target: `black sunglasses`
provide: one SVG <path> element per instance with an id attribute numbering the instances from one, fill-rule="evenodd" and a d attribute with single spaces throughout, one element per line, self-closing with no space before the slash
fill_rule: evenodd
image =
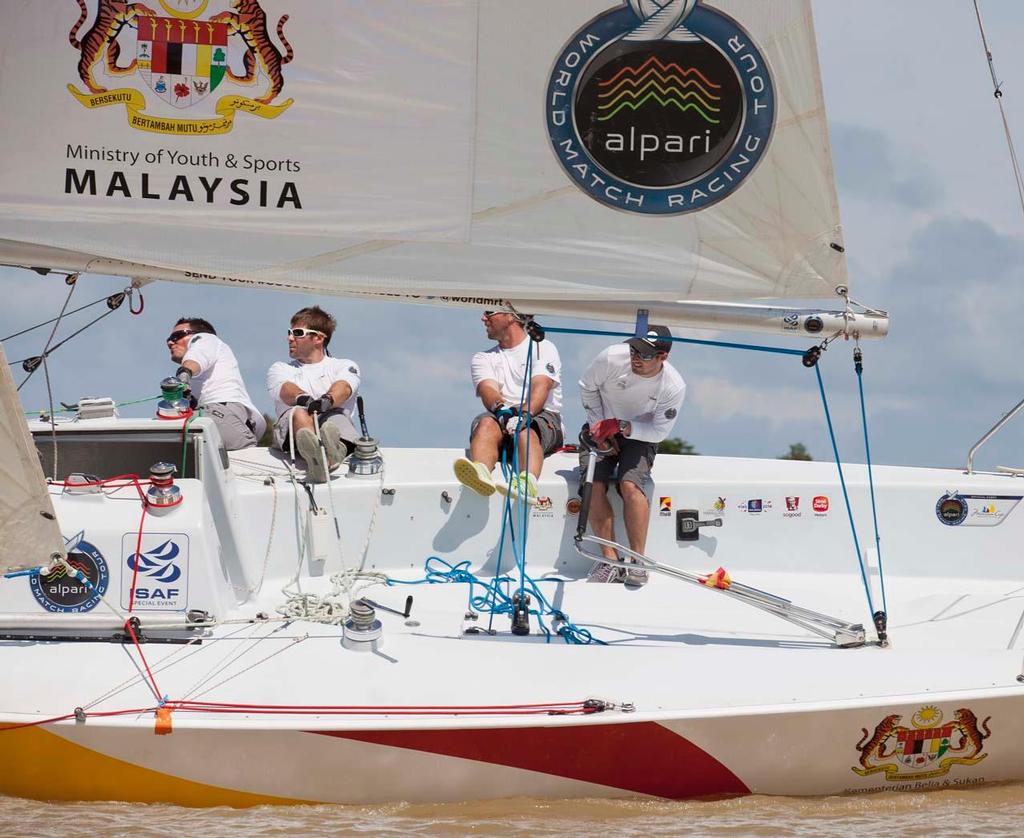
<path id="1" fill-rule="evenodd" d="M 654 350 L 649 353 L 642 352 L 633 347 L 629 347 L 630 355 L 634 355 L 644 361 L 650 361 L 655 359 L 661 352 L 661 350 Z"/>
<path id="2" fill-rule="evenodd" d="M 194 334 L 194 330 L 176 330 L 169 335 L 166 340 L 167 343 L 175 343 L 185 337 Z"/>

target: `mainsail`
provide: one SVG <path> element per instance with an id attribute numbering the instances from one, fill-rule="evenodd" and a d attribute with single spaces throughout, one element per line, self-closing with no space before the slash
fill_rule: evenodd
<path id="1" fill-rule="evenodd" d="M 638 300 L 670 306 L 678 302 L 829 298 L 848 282 L 809 0 L 557 0 L 425 0 L 402 4 L 327 0 L 253 0 L 243 15 L 227 0 L 149 4 L 80 0 L 79 5 L 9 0 L 1 40 L 0 108 L 5 115 L 5 152 L 0 158 L 0 263 L 198 282 L 245 284 L 323 292 L 543 301 L 586 301 L 589 314 L 621 314 Z"/>

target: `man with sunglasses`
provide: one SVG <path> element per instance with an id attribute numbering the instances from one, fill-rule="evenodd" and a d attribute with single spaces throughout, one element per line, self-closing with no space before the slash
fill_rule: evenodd
<path id="1" fill-rule="evenodd" d="M 614 514 L 607 496 L 607 488 L 616 470 L 629 548 L 644 555 L 650 512 L 645 489 L 657 451 L 657 445 L 671 433 L 685 396 L 686 385 L 680 374 L 666 359 L 673 345 L 668 327 L 652 325 L 645 337 L 636 337 L 604 349 L 587 369 L 579 383 L 587 422 L 581 431 L 581 466 L 584 470 L 588 452 L 595 449 L 599 456 L 595 471 L 589 516 L 590 527 L 598 537 L 614 541 Z M 624 581 L 626 585 L 637 587 L 648 583 L 648 572 L 641 568 L 627 570 L 596 562 L 588 580 L 598 582 Z M 615 549 L 604 547 L 601 552 L 608 558 L 619 559 Z"/>
<path id="2" fill-rule="evenodd" d="M 458 458 L 453 466 L 459 482 L 487 497 L 497 491 L 508 491 L 532 504 L 537 498 L 537 482 L 545 458 L 563 445 L 563 434 L 561 416 L 561 364 L 558 352 L 551 340 L 533 341 L 526 332 L 527 316 L 505 311 L 485 311 L 482 318 L 488 338 L 496 341 L 495 347 L 473 355 L 471 369 L 473 384 L 485 410 L 474 419 L 471 427 L 470 456 Z M 513 474 L 510 481 L 493 479 L 492 472 L 503 452 Z M 531 369 L 528 404 L 522 404 L 528 361 Z"/>
<path id="3" fill-rule="evenodd" d="M 216 335 L 215 329 L 207 320 L 197 317 L 183 317 L 178 320 L 166 341 L 170 352 L 171 360 L 179 364 L 176 376 L 184 385 L 203 415 L 214 420 L 226 450 L 238 450 L 255 446 L 266 429 L 266 423 L 262 415 L 254 406 L 241 377 L 236 357 L 228 345 Z"/>
<path id="4" fill-rule="evenodd" d="M 288 348 L 291 361 L 274 363 L 267 373 L 267 390 L 277 409 L 273 437 L 275 447 L 285 451 L 290 449 L 289 434 L 295 432 L 295 447 L 306 463 L 308 481 L 318 483 L 328 480 L 321 443 L 330 469 L 340 463 L 351 453 L 359 436 L 352 419 L 356 404 L 356 396 L 360 383 L 360 370 L 353 360 L 329 356 L 327 347 L 336 327 L 335 318 L 317 306 L 301 309 L 292 316 L 288 333 Z M 319 421 L 319 438 L 316 432 L 315 416 Z"/>

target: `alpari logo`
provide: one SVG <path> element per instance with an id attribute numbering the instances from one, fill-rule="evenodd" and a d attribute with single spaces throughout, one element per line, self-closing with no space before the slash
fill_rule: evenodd
<path id="1" fill-rule="evenodd" d="M 182 571 L 173 561 L 180 554 L 180 548 L 173 540 L 167 540 L 157 547 L 149 551 L 131 554 L 127 559 L 127 565 L 133 572 L 137 569 L 140 574 L 150 577 L 163 584 L 171 584 L 180 578 Z"/>
<path id="2" fill-rule="evenodd" d="M 646 214 L 681 214 L 705 209 L 729 195 L 749 176 L 767 150 L 776 116 L 775 90 L 765 58 L 748 33 L 729 17 L 695 0 L 624 0 L 623 4 L 598 16 L 573 35 L 555 62 L 547 87 L 546 118 L 552 148 L 569 177 L 594 199 L 619 209 Z"/>
<path id="3" fill-rule="evenodd" d="M 293 100 L 272 104 L 286 86 L 282 68 L 295 57 L 283 30 L 289 15 L 283 15 L 276 24 L 276 34 L 285 51 L 276 46 L 268 19 L 258 0 L 158 0 L 164 16 L 142 3 L 94 0 L 95 15 L 86 30 L 83 25 L 91 18 L 86 0 L 78 0 L 80 15 L 67 36 L 72 47 L 81 52 L 76 66 L 84 92 L 69 83 L 68 90 L 83 106 L 92 109 L 121 104 L 127 108 L 129 125 L 138 130 L 165 134 L 205 136 L 230 132 L 237 111 L 265 118 L 276 118 L 292 104 Z M 108 89 L 99 77 L 104 66 L 106 78 L 127 78 L 137 75 L 160 103 L 163 113 L 145 113 L 147 106 L 145 88 L 130 86 Z M 182 119 L 167 115 L 198 107 L 218 89 L 223 95 L 199 109 L 207 118 Z M 250 99 L 231 86 L 262 87 L 260 94 Z"/>
<path id="4" fill-rule="evenodd" d="M 37 573 L 29 577 L 30 590 L 40 606 L 53 613 L 76 613 L 89 611 L 96 607 L 109 587 L 110 575 L 106 561 L 100 551 L 92 544 L 84 539 L 84 531 L 64 541 L 69 565 L 74 574 L 61 564 L 48 573 Z"/>

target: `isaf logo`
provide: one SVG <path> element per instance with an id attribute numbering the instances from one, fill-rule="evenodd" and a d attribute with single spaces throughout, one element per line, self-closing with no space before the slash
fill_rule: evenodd
<path id="1" fill-rule="evenodd" d="M 132 597 L 132 587 L 134 583 L 134 610 L 183 610 L 187 604 L 188 584 L 189 544 L 187 535 L 175 533 L 148 533 L 143 537 L 141 550 L 136 551 L 138 533 L 125 533 L 122 540 L 125 557 L 122 568 L 122 606 L 127 608 Z"/>
<path id="2" fill-rule="evenodd" d="M 275 31 L 284 51 L 276 45 L 265 13 L 258 0 L 159 0 L 160 12 L 142 3 L 113 0 L 78 1 L 80 16 L 68 35 L 69 42 L 80 54 L 76 70 L 84 91 L 69 83 L 68 90 L 83 106 L 92 109 L 121 104 L 127 108 L 129 125 L 139 130 L 176 135 L 210 135 L 230 132 L 237 111 L 274 119 L 292 105 L 292 99 L 273 105 L 285 86 L 283 68 L 295 55 L 283 31 L 288 15 L 280 17 Z M 147 94 L 137 87 L 108 88 L 104 80 L 137 76 L 162 104 L 172 109 L 161 114 L 147 112 Z M 166 114 L 193 109 L 206 111 L 206 118 L 178 118 Z M 234 86 L 260 88 L 252 98 L 241 94 Z M 211 107 L 199 108 L 218 89 L 222 94 Z"/>
<path id="3" fill-rule="evenodd" d="M 767 150 L 776 116 L 775 90 L 766 60 L 749 34 L 735 20 L 697 0 L 624 0 L 623 4 L 596 17 L 573 35 L 557 58 L 547 86 L 546 117 L 552 148 L 569 177 L 595 200 L 618 209 L 647 214 L 680 214 L 706 209 L 732 193 L 752 172 Z"/>

